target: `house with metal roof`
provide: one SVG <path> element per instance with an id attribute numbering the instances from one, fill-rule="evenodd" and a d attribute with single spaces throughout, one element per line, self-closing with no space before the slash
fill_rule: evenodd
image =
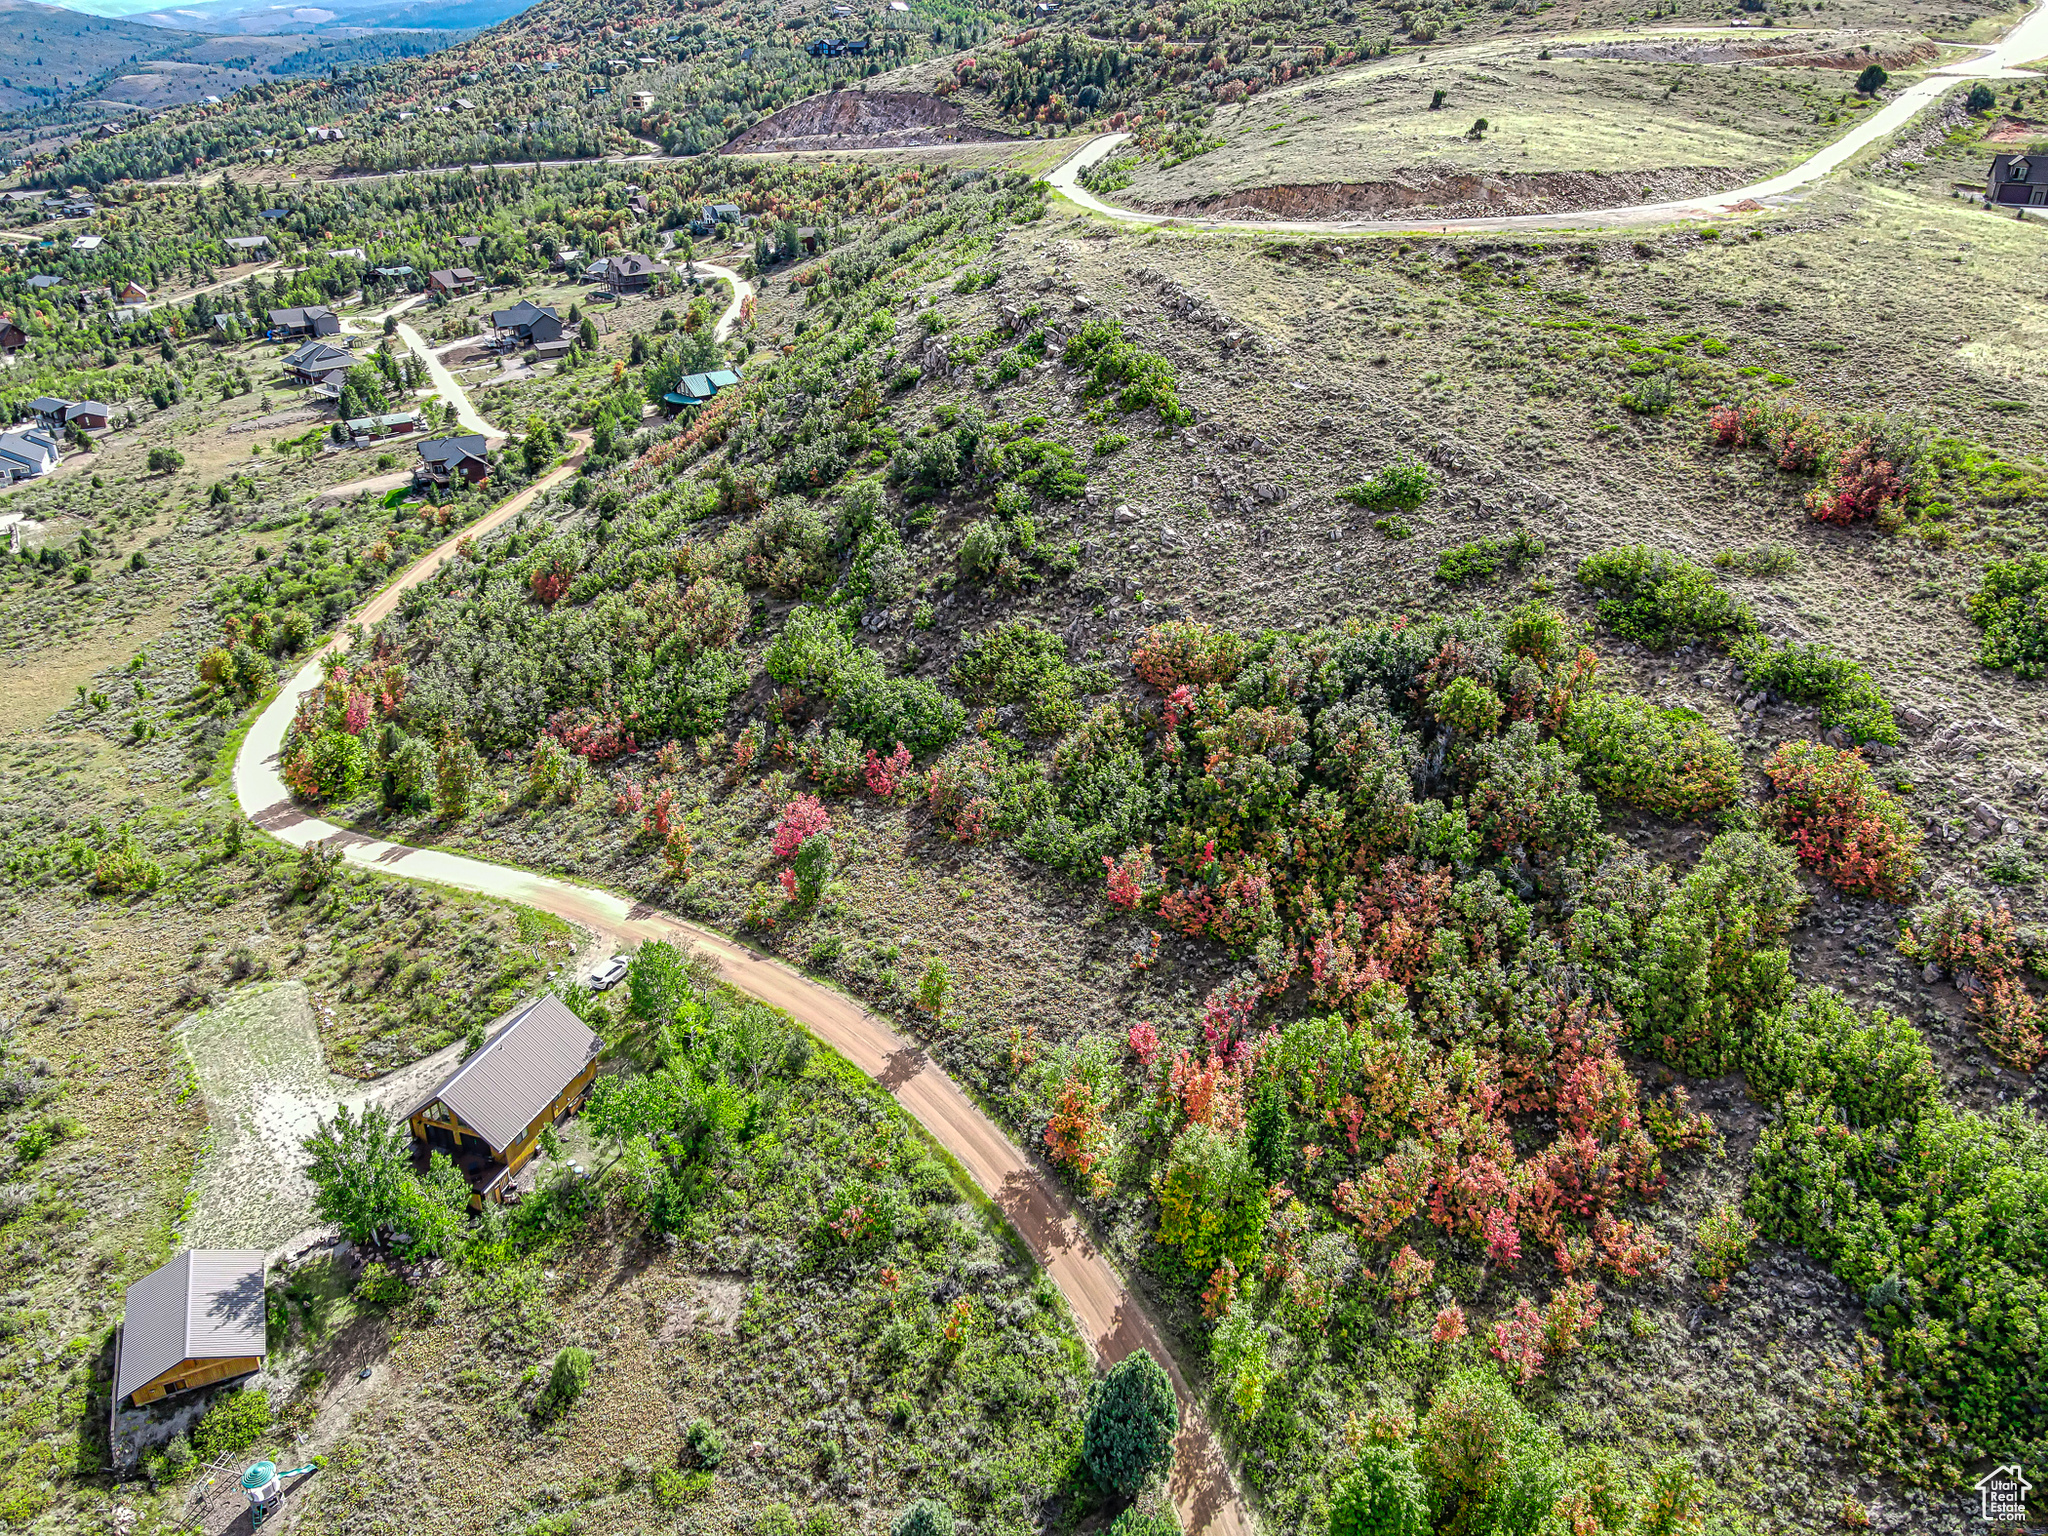
<path id="1" fill-rule="evenodd" d="M 100 402 L 88 400 L 69 404 L 64 413 L 64 425 L 91 430 L 103 430 L 108 426 L 112 407 Z"/>
<path id="2" fill-rule="evenodd" d="M 414 409 L 405 409 L 397 412 L 371 417 L 350 419 L 344 424 L 355 446 L 385 438 L 409 434 L 420 429 L 419 413 Z"/>
<path id="3" fill-rule="evenodd" d="M 740 382 L 740 375 L 730 370 L 714 370 L 707 373 L 687 375 L 678 381 L 675 388 L 664 395 L 664 403 L 675 408 L 700 405 L 713 398 L 720 390 L 737 386 Z"/>
<path id="4" fill-rule="evenodd" d="M 266 1256 L 261 1250 L 187 1250 L 128 1287 L 116 1355 L 116 1399 L 130 1399 L 138 1406 L 181 1392 L 248 1374 L 262 1368 L 266 1343 L 265 1293 Z"/>
<path id="5" fill-rule="evenodd" d="M 268 248 L 271 243 L 268 235 L 250 235 L 252 236 L 228 237 L 223 243 L 232 250 L 254 253 Z"/>
<path id="6" fill-rule="evenodd" d="M 60 429 L 64 424 L 64 417 L 72 402 L 62 398 L 44 396 L 29 402 L 26 408 L 29 413 L 35 416 L 39 424 L 47 429 Z"/>
<path id="7" fill-rule="evenodd" d="M 542 1132 L 578 1102 L 594 1078 L 602 1043 L 556 996 L 550 994 L 514 1010 L 481 1048 L 438 1085 L 408 1116 L 413 1137 L 427 1156 L 436 1150 L 448 1153 L 471 1181 L 476 1205 L 487 1199 L 502 1201 L 516 1174 L 530 1161 Z"/>

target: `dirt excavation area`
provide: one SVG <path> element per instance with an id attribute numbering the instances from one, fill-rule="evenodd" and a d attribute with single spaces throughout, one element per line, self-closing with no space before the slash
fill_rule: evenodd
<path id="1" fill-rule="evenodd" d="M 1015 137 L 969 123 L 960 107 L 921 92 L 834 91 L 800 101 L 753 126 L 726 145 L 722 153 L 733 154 L 925 147 L 956 143 L 1005 142 Z"/>
<path id="2" fill-rule="evenodd" d="M 1447 216 L 1571 211 L 1710 193 L 1773 174 L 1839 134 L 1858 108 L 1842 102 L 1848 88 L 1840 69 L 1722 67 L 1563 55 L 1566 44 L 1485 43 L 1387 59 L 1269 91 L 1216 111 L 1205 150 L 1175 165 L 1124 149 L 1092 183 L 1102 196 L 1156 213 L 1299 217 L 1360 216 L 1439 208 Z"/>

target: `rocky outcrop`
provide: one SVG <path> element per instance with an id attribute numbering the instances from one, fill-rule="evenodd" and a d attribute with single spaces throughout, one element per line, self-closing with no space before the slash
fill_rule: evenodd
<path id="1" fill-rule="evenodd" d="M 723 148 L 725 154 L 774 153 L 929 146 L 938 144 L 1006 141 L 1015 137 L 972 124 L 958 106 L 934 96 L 916 92 L 833 91 L 798 102 L 753 125 Z"/>

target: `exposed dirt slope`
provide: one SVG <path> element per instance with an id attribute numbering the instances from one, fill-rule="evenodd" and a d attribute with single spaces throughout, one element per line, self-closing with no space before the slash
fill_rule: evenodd
<path id="1" fill-rule="evenodd" d="M 960 108 L 935 96 L 914 92 L 868 92 L 828 92 L 797 103 L 754 125 L 726 146 L 723 153 L 734 154 L 864 148 L 913 147 L 950 143 L 1006 141 L 1014 136 L 970 124 Z"/>
<path id="2" fill-rule="evenodd" d="M 1892 33 L 1840 32 L 1771 35 L 1761 32 L 1724 38 L 1677 35 L 1666 38 L 1604 42 L 1581 45 L 1554 45 L 1554 53 L 1559 57 L 1609 59 L 1642 62 L 1709 64 L 1755 64 L 1860 70 L 1874 61 L 1891 71 L 1927 63 L 1941 56 L 1941 46 L 1925 38 Z"/>
<path id="3" fill-rule="evenodd" d="M 1699 167 L 1643 172 L 1609 173 L 1444 173 L 1432 171 L 1401 171 L 1390 179 L 1356 183 L 1255 187 L 1212 198 L 1142 205 L 1149 211 L 1179 216 L 1226 214 L 1247 220 L 1265 215 L 1276 219 L 1386 217 L 1428 210 L 1450 218 L 1572 212 L 1656 199 L 1711 193 L 1725 176 Z"/>

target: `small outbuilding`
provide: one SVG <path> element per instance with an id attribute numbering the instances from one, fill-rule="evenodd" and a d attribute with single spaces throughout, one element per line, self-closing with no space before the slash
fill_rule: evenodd
<path id="1" fill-rule="evenodd" d="M 474 1205 L 487 1199 L 502 1201 L 513 1178 L 531 1158 L 543 1131 L 580 1101 L 595 1075 L 602 1043 L 553 993 L 515 1009 L 480 1049 L 441 1083 L 408 1115 L 413 1137 L 424 1153 L 447 1152 L 472 1182 Z"/>
<path id="2" fill-rule="evenodd" d="M 116 1399 L 129 1399 L 138 1407 L 172 1394 L 210 1385 L 260 1370 L 266 1352 L 266 1256 L 261 1250 L 187 1250 L 129 1287 L 116 1353 Z"/>

